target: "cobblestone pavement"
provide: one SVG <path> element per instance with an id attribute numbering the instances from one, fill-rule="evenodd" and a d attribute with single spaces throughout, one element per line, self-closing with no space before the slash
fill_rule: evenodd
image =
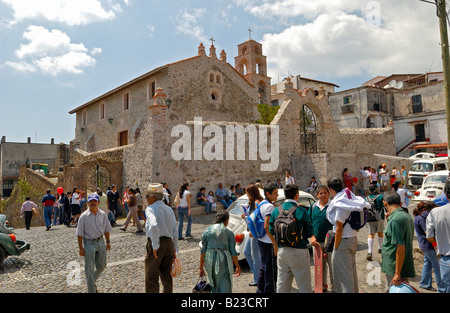
<path id="1" fill-rule="evenodd" d="M 17 257 L 9 257 L 6 262 L 4 271 L 0 273 L 0 293 L 14 292 L 21 293 L 83 293 L 87 292 L 84 273 L 84 260 L 78 253 L 78 246 L 75 233 L 76 228 L 60 225 L 52 227 L 48 232 L 44 227 L 35 227 L 27 231 L 23 228 L 15 229 L 16 237 L 29 241 L 31 249 Z M 97 285 L 99 292 L 106 293 L 141 293 L 145 292 L 144 275 L 144 263 L 146 239 L 145 234 L 135 234 L 136 227 L 129 226 L 126 232 L 119 230 L 119 226 L 114 226 L 111 233 L 111 249 L 108 253 L 107 262 L 107 267 L 98 280 Z M 190 293 L 198 278 L 198 269 L 200 254 L 199 244 L 202 232 L 213 222 L 214 215 L 193 216 L 192 234 L 194 238 L 179 241 L 179 251 L 178 255 L 182 266 L 182 272 L 180 276 L 174 279 L 174 293 Z M 358 274 L 360 293 L 379 293 L 384 292 L 386 281 L 378 266 L 381 261 L 381 255 L 377 253 L 377 242 L 374 246 L 373 262 L 369 263 L 365 258 L 367 253 L 367 231 L 365 228 L 359 232 L 357 258 Z M 244 258 L 241 262 L 242 272 L 241 276 L 233 278 L 233 292 L 240 293 L 254 293 L 257 289 L 248 285 L 253 277 Z M 415 251 L 416 276 L 412 281 L 412 285 L 418 289 L 423 261 L 423 255 Z M 314 281 L 313 267 L 311 265 L 312 281 Z M 124 220 L 119 220 L 118 225 L 123 224 Z M 418 247 L 416 238 L 413 244 Z M 294 280 L 293 287 L 294 292 L 296 286 Z M 420 288 L 421 293 L 426 291 Z"/>

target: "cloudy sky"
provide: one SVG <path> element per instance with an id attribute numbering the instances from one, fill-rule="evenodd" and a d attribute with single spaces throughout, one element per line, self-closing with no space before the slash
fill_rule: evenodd
<path id="1" fill-rule="evenodd" d="M 439 29 L 435 6 L 416 0 L 384 0 L 376 1 L 352 0 L 101 0 L 0 0 L 0 136 L 6 136 L 8 141 L 25 142 L 28 136 L 35 142 L 48 143 L 52 137 L 57 142 L 69 143 L 74 137 L 75 117 L 69 111 L 110 90 L 157 67 L 196 55 L 199 43 L 203 42 L 208 50 L 210 43 L 209 38 L 214 37 L 217 50 L 225 49 L 233 66 L 238 44 L 248 39 L 248 28 L 252 29 L 251 37 L 263 44 L 263 52 L 268 58 L 268 70 L 274 84 L 289 74 L 333 82 L 341 87 L 337 91 L 356 87 L 376 76 L 397 73 L 419 73 L 442 70 Z"/>

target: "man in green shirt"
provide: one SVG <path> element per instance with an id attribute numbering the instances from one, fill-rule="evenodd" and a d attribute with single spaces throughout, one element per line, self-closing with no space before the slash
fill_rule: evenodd
<path id="1" fill-rule="evenodd" d="M 299 198 L 299 187 L 295 184 L 287 184 L 284 189 L 286 200 L 281 207 L 288 212 L 293 206 L 297 207 L 294 213 L 294 217 L 297 224 L 297 229 L 300 234 L 299 239 L 293 246 L 280 244 L 276 237 L 278 249 L 277 258 L 277 278 L 276 293 L 290 293 L 293 279 L 295 278 L 299 293 L 312 293 L 311 284 L 310 255 L 307 246 L 308 240 L 314 233 L 310 216 L 305 208 L 298 206 L 297 202 Z M 272 213 L 269 224 L 269 232 L 275 236 L 275 228 L 274 224 L 278 215 L 280 214 L 280 210 L 277 206 Z"/>
<path id="2" fill-rule="evenodd" d="M 388 212 L 388 219 L 386 227 L 384 231 L 384 241 L 382 247 L 382 272 L 386 273 L 388 287 L 393 284 L 398 285 L 403 281 L 410 277 L 415 277 L 415 273 L 413 257 L 413 245 L 414 225 L 412 217 L 401 208 L 401 199 L 397 192 L 387 192 L 384 196 L 383 202 Z"/>

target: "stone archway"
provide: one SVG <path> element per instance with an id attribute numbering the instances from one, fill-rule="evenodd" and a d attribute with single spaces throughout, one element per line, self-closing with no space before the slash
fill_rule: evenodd
<path id="1" fill-rule="evenodd" d="M 299 118 L 300 122 L 300 145 L 302 154 L 312 154 L 317 153 L 318 149 L 317 145 L 317 141 L 316 116 L 313 111 L 309 108 L 307 104 L 303 104 L 301 109 Z"/>

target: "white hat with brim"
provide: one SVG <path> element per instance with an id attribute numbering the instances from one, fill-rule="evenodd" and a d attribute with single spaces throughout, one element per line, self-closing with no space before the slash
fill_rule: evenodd
<path id="1" fill-rule="evenodd" d="M 156 183 L 150 183 L 148 186 L 147 190 L 147 194 L 157 194 L 168 195 L 168 193 L 164 192 L 164 189 L 162 184 Z"/>

